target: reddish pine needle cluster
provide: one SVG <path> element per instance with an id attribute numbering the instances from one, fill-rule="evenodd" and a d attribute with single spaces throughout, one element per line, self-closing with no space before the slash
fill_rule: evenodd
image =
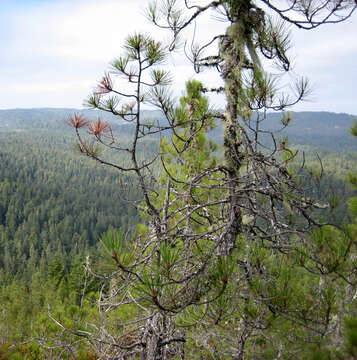
<path id="1" fill-rule="evenodd" d="M 75 113 L 74 115 L 69 117 L 69 119 L 67 123 L 68 125 L 73 127 L 76 129 L 78 129 L 88 125 L 89 121 L 82 115 Z"/>
<path id="2" fill-rule="evenodd" d="M 70 116 L 68 121 L 67 122 L 68 125 L 74 127 L 72 128 L 78 129 L 83 127 L 87 127 L 88 129 L 89 134 L 99 137 L 105 132 L 110 129 L 110 124 L 106 121 L 104 122 L 99 118 L 91 122 L 82 115 L 76 113 L 72 116 Z"/>
<path id="3" fill-rule="evenodd" d="M 93 92 L 97 95 L 101 95 L 106 94 L 112 91 L 113 89 L 113 85 L 112 80 L 108 72 L 103 77 L 102 79 L 97 86 L 95 92 Z"/>
<path id="4" fill-rule="evenodd" d="M 98 137 L 99 137 L 110 128 L 110 126 L 108 122 L 102 122 L 100 118 L 99 118 L 94 121 L 88 124 L 88 127 L 89 133 Z"/>

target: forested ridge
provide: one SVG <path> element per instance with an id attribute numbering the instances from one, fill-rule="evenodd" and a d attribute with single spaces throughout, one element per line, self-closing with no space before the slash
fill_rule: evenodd
<path id="1" fill-rule="evenodd" d="M 38 327 L 44 321 L 51 328 L 51 324 L 47 322 L 46 310 L 47 304 L 54 308 L 54 312 L 66 312 L 70 305 L 77 306 L 84 287 L 84 265 L 86 256 L 91 256 L 93 249 L 97 248 L 100 235 L 112 227 L 126 231 L 132 228 L 138 221 L 136 209 L 122 199 L 122 192 L 126 191 L 126 197 L 134 199 L 138 197 L 135 181 L 130 177 L 109 169 L 102 169 L 98 165 L 78 156 L 78 152 L 75 148 L 73 138 L 61 115 L 56 114 L 55 121 L 42 119 L 40 129 L 36 117 L 24 120 L 18 117 L 18 121 L 0 132 L 0 302 L 1 306 L 0 327 L 0 343 L 11 343 L 25 340 L 38 334 Z M 35 352 L 32 358 L 37 359 L 39 355 Z"/>
<path id="2" fill-rule="evenodd" d="M 2 229 L 1 252 L 1 267 L 5 274 L 28 276 L 34 271 L 33 266 L 38 265 L 41 257 L 49 259 L 56 253 L 66 256 L 82 254 L 96 244 L 100 235 L 110 227 L 125 228 L 136 222 L 135 209 L 120 199 L 122 182 L 128 182 L 128 178 L 109 169 L 102 171 L 97 165 L 79 158 L 70 139 L 66 138 L 63 132 L 28 132 L 12 132 L 0 133 L 1 141 L 1 164 L 0 181 L 1 193 L 0 217 Z M 27 269 L 30 263 L 33 269 Z"/>
<path id="3" fill-rule="evenodd" d="M 355 116 L 348 114 L 340 114 L 320 111 L 322 112 L 290 112 L 292 120 L 288 127 L 279 132 L 279 136 L 289 136 L 291 143 L 299 145 L 306 145 L 325 148 L 335 151 L 340 151 L 356 149 L 357 147 L 352 137 L 345 137 L 353 123 Z M 74 113 L 78 113 L 91 118 L 99 117 L 104 121 L 109 121 L 111 125 L 128 135 L 133 131 L 134 125 L 127 124 L 113 115 L 103 111 L 68 109 L 40 109 L 22 109 L 0 110 L 0 131 L 12 130 L 21 131 L 38 129 L 38 131 L 51 130 L 70 132 L 65 120 Z M 266 120 L 263 125 L 265 129 L 275 131 L 280 128 L 280 124 L 281 113 L 269 113 Z M 143 115 L 149 122 L 153 119 L 158 120 L 164 123 L 165 119 L 159 111 L 149 110 L 144 110 Z M 216 141 L 220 141 L 222 134 L 221 125 L 209 132 Z M 63 141 L 70 141 L 68 137 Z"/>
<path id="4" fill-rule="evenodd" d="M 99 290 L 98 285 L 87 280 L 84 268 L 85 260 L 88 255 L 99 261 L 97 251 L 102 234 L 109 229 L 118 229 L 124 233 L 134 229 L 139 220 L 135 207 L 123 199 L 138 199 L 137 185 L 134 178 L 107 167 L 103 167 L 80 156 L 74 145 L 73 135 L 65 120 L 73 110 L 36 110 L 0 111 L 0 301 L 1 305 L 0 326 L 0 342 L 6 344 L 19 343 L 43 334 L 56 336 L 59 331 L 47 315 L 47 305 L 51 307 L 51 313 L 68 324 L 95 316 L 95 295 Z M 295 113 L 294 118 L 305 126 L 291 127 L 290 140 L 305 157 L 307 171 L 319 169 L 321 165 L 316 153 L 321 157 L 323 173 L 318 187 L 311 185 L 311 194 L 317 195 L 321 202 L 329 202 L 331 196 L 336 196 L 335 209 L 331 213 L 331 220 L 339 224 L 350 221 L 346 201 L 355 194 L 346 181 L 346 175 L 355 168 L 355 146 L 349 146 L 347 130 L 352 125 L 352 116 L 327 113 Z M 30 353 L 33 360 L 41 356 L 37 344 L 32 344 L 29 349 L 26 345 L 23 351 Z M 307 126 L 326 134 L 325 141 L 311 130 L 303 128 Z M 156 142 L 151 141 L 143 151 L 147 157 Z M 122 127 L 121 136 L 132 133 L 130 126 Z M 216 129 L 210 135 L 220 141 Z M 7 356 L 22 356 L 20 350 Z M 336 132 L 336 125 L 342 131 Z M 115 160 L 126 162 L 125 158 Z"/>
<path id="5" fill-rule="evenodd" d="M 157 31 L 129 33 L 122 47 L 84 102 L 87 110 L 63 109 L 17 109 L 0 111 L 0 359 L 137 360 L 357 360 L 357 171 L 355 162 L 357 121 L 352 115 L 321 112 L 289 112 L 297 104 L 309 99 L 312 89 L 305 74 L 296 74 L 291 57 L 291 27 L 309 36 L 317 27 L 332 26 L 350 19 L 357 8 L 355 0 L 322 1 L 318 0 L 150 0 L 143 13 Z M 206 72 L 212 75 L 185 79 L 185 87 L 177 89 L 175 80 L 181 61 L 197 74 Z M 98 27 L 94 21 L 93 29 L 110 38 L 114 30 Z M 101 56 L 100 47 L 92 40 L 91 49 Z M 331 46 L 323 56 L 316 51 L 316 60 L 336 50 Z M 212 94 L 219 96 L 223 103 L 219 110 Z"/>

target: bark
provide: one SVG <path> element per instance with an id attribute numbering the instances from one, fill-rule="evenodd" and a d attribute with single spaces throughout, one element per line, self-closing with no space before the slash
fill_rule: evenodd
<path id="1" fill-rule="evenodd" d="M 239 117 L 244 117 L 244 105 L 241 104 L 242 95 L 242 78 L 244 69 L 248 66 L 249 61 L 245 52 L 245 47 L 250 40 L 250 30 L 248 26 L 249 11 L 252 5 L 250 1 L 235 1 L 231 6 L 231 17 L 234 21 L 230 27 L 228 27 L 225 35 L 222 39 L 220 46 L 220 55 L 223 60 L 222 71 L 222 77 L 225 83 L 225 91 L 227 102 L 224 124 L 224 163 L 227 168 L 227 181 L 229 189 L 230 201 L 228 212 L 229 219 L 229 223 L 226 229 L 220 237 L 219 255 L 228 255 L 234 248 L 237 235 L 242 232 L 242 215 L 239 194 L 239 174 L 244 160 L 244 156 L 240 133 Z"/>

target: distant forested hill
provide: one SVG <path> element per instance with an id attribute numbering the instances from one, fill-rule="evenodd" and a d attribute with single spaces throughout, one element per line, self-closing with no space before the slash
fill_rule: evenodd
<path id="1" fill-rule="evenodd" d="M 97 245 L 101 234 L 111 227 L 127 230 L 132 228 L 138 221 L 135 208 L 122 199 L 124 197 L 133 199 L 139 196 L 134 179 L 107 167 L 103 167 L 96 163 L 78 155 L 73 146 L 74 139 L 68 133 L 44 131 L 40 133 L 34 130 L 20 131 L 0 132 L 0 282 L 11 276 L 25 277 L 29 280 L 42 260 L 48 265 L 57 255 L 65 262 L 72 259 L 77 255 L 83 255 L 92 247 Z M 126 159 L 120 158 L 121 163 Z"/>
<path id="2" fill-rule="evenodd" d="M 60 252 L 64 257 L 75 254 L 83 255 L 89 248 L 97 245 L 100 235 L 111 226 L 125 230 L 133 226 L 139 220 L 135 208 L 121 200 L 122 183 L 132 184 L 126 188 L 125 197 L 132 198 L 137 195 L 137 189 L 132 179 L 128 180 L 124 175 L 112 169 L 98 165 L 88 159 L 78 156 L 74 148 L 75 139 L 73 129 L 65 124 L 68 117 L 79 110 L 73 109 L 15 109 L 13 110 L 0 110 L 0 280 L 2 270 L 7 274 L 22 276 L 26 273 L 30 275 L 44 257 L 48 263 Z M 352 194 L 345 181 L 346 174 L 354 168 L 356 146 L 348 131 L 354 120 L 352 115 L 319 112 L 313 113 L 292 113 L 291 125 L 276 136 L 289 135 L 291 144 L 297 144 L 305 151 L 307 163 L 316 168 L 320 166 L 315 154 L 316 147 L 324 163 L 325 176 L 321 184 L 321 189 L 312 190 L 319 199 L 327 200 L 325 194 L 335 193 L 341 200 L 337 221 L 342 222 L 347 213 L 345 202 Z M 116 133 L 125 141 L 133 130 L 133 125 L 126 124 L 105 113 L 86 110 L 81 112 L 90 118 L 99 116 L 112 123 Z M 269 114 L 264 123 L 264 129 L 276 130 L 281 127 L 281 114 Z M 154 138 L 140 145 L 142 156 L 147 157 L 158 148 L 158 139 Z M 158 112 L 148 110 L 143 114 L 150 120 L 164 121 Z M 128 160 L 126 154 L 114 154 L 109 160 L 122 163 Z M 219 125 L 211 134 L 215 141 L 220 141 L 221 129 Z M 338 156 L 335 151 L 343 151 Z"/>
<path id="3" fill-rule="evenodd" d="M 348 132 L 355 118 L 353 115 L 332 113 L 328 112 L 296 112 L 291 114 L 292 119 L 289 126 L 284 130 L 279 132 L 277 136 L 288 136 L 292 145 L 310 145 L 308 146 L 327 148 L 335 151 L 348 150 L 357 150 L 357 145 L 353 138 L 349 136 Z M 69 116 L 76 112 L 81 113 L 91 118 L 100 117 L 105 120 L 110 121 L 114 127 L 118 126 L 123 134 L 132 132 L 132 125 L 123 124 L 121 120 L 107 113 L 90 110 L 62 109 L 40 108 L 42 109 L 22 109 L 0 110 L 0 131 L 9 130 L 53 130 L 72 131 L 65 123 Z M 282 113 L 272 113 L 267 115 L 267 118 L 262 125 L 264 129 L 277 131 L 281 126 Z M 144 116 L 151 120 L 163 121 L 162 115 L 157 111 L 144 111 Z M 219 141 L 221 134 L 220 125 L 218 128 L 212 132 L 212 136 Z"/>
<path id="4" fill-rule="evenodd" d="M 298 112 L 290 114 L 292 119 L 289 125 L 281 134 L 288 136 L 292 144 L 307 145 L 328 148 L 332 150 L 345 150 L 352 149 L 357 150 L 357 144 L 355 140 L 352 136 L 349 136 L 349 129 L 353 123 L 356 117 L 354 116 L 342 113 L 318 112 Z M 268 114 L 268 118 L 265 125 L 268 128 L 274 130 L 278 129 L 280 124 L 281 114 L 276 113 Z"/>
<path id="5" fill-rule="evenodd" d="M 13 130 L 30 129 L 64 130 L 73 131 L 67 126 L 66 122 L 70 116 L 76 113 L 82 114 L 91 119 L 98 117 L 106 121 L 110 121 L 114 125 L 118 125 L 122 124 L 120 118 L 108 113 L 95 110 L 82 110 L 70 108 L 36 108 L 32 109 L 18 109 L 0 110 L 0 130 L 9 129 Z M 159 112 L 155 111 L 144 111 L 144 114 L 149 118 L 159 116 Z"/>
<path id="6" fill-rule="evenodd" d="M 75 112 L 80 112 L 92 119 L 99 116 L 105 120 L 110 121 L 121 142 L 129 141 L 133 127 L 105 113 L 72 109 L 16 109 L 12 110 L 0 110 L 0 303 L 2 307 L 0 319 L 0 342 L 20 342 L 32 337 L 37 327 L 56 338 L 55 329 L 47 317 L 47 306 L 48 302 L 56 311 L 57 317 L 76 321 L 73 304 L 81 308 L 84 295 L 88 297 L 86 312 L 91 312 L 99 291 L 98 284 L 87 282 L 84 264 L 87 254 L 94 261 L 102 261 L 97 250 L 102 233 L 113 227 L 124 232 L 133 231 L 140 220 L 136 208 L 122 198 L 137 199 L 140 195 L 135 178 L 99 164 L 78 154 L 74 148 L 75 138 L 73 128 L 66 125 L 66 119 Z M 335 211 L 329 213 L 329 221 L 337 223 L 350 222 L 346 202 L 354 193 L 346 182 L 346 174 L 356 168 L 355 154 L 357 149 L 348 131 L 354 120 L 352 115 L 318 112 L 292 114 L 291 126 L 276 136 L 290 135 L 290 142 L 305 151 L 306 173 L 320 171 L 320 161 L 316 154 L 317 149 L 324 166 L 324 177 L 316 184 L 306 184 L 306 197 L 313 196 L 323 203 L 329 202 L 331 197 L 336 196 Z M 158 137 L 153 137 L 140 145 L 140 155 L 146 159 L 158 148 Z M 263 125 L 265 129 L 277 130 L 281 125 L 281 114 L 269 114 Z M 154 119 L 164 124 L 164 119 L 156 111 L 147 111 L 143 114 L 151 123 Z M 109 154 L 111 160 L 126 165 L 127 154 Z M 209 135 L 220 143 L 222 130 L 218 121 L 217 126 Z"/>

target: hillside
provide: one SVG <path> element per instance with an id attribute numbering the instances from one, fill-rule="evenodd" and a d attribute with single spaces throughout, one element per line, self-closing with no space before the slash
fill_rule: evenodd
<path id="1" fill-rule="evenodd" d="M 71 108 L 35 108 L 31 109 L 18 109 L 0 110 L 0 130 L 8 129 L 9 130 L 28 130 L 32 129 L 40 130 L 38 129 L 46 130 L 72 130 L 67 126 L 66 122 L 69 117 L 75 113 L 80 113 L 91 119 L 98 117 L 106 121 L 110 121 L 114 125 L 118 124 L 119 125 L 123 123 L 119 118 L 106 112 L 94 110 L 83 110 Z M 149 118 L 158 114 L 158 111 L 144 111 L 144 113 Z"/>
<path id="2" fill-rule="evenodd" d="M 348 135 L 349 129 L 353 123 L 355 116 L 347 114 L 339 114 L 327 112 L 296 112 L 291 113 L 292 119 L 288 127 L 282 131 L 278 133 L 278 136 L 288 136 L 292 145 L 306 145 L 325 148 L 335 151 L 348 150 L 357 150 L 357 145 L 353 138 Z M 11 130 L 21 131 L 22 130 L 59 130 L 69 132 L 73 131 L 66 124 L 66 119 L 75 112 L 80 113 L 90 118 L 101 117 L 103 120 L 110 121 L 115 129 L 117 125 L 121 133 L 130 133 L 132 129 L 132 125 L 125 124 L 118 118 L 108 113 L 91 110 L 65 109 L 40 108 L 38 109 L 22 109 L 0 110 L 0 131 Z M 262 125 L 265 130 L 270 130 L 275 131 L 281 128 L 282 113 L 270 113 Z M 143 115 L 149 119 L 156 119 L 163 122 L 162 115 L 157 111 L 144 111 Z M 221 137 L 221 130 L 219 125 L 211 134 L 218 142 Z"/>
<path id="3" fill-rule="evenodd" d="M 127 233 L 134 230 L 139 219 L 137 211 L 125 198 L 136 199 L 140 197 L 137 184 L 133 177 L 100 165 L 78 154 L 74 149 L 75 138 L 73 128 L 66 125 L 66 119 L 77 109 L 17 109 L 0 111 L 0 301 L 3 313 L 0 319 L 0 342 L 22 342 L 33 336 L 35 330 L 57 339 L 60 335 L 57 329 L 47 317 L 47 303 L 55 310 L 56 318 L 65 319 L 70 326 L 76 326 L 80 319 L 91 321 L 95 318 L 96 302 L 101 284 L 88 277 L 84 270 L 87 256 L 95 263 L 105 263 L 99 239 L 109 229 L 115 228 Z M 289 134 L 291 143 L 299 145 L 305 151 L 307 168 L 312 171 L 320 166 L 313 149 L 317 148 L 324 165 L 324 176 L 318 184 L 307 184 L 307 196 L 313 196 L 325 203 L 329 196 L 336 195 L 339 199 L 334 212 L 329 213 L 330 221 L 338 223 L 350 221 L 347 211 L 346 200 L 355 194 L 345 181 L 347 173 L 355 168 L 355 155 L 356 147 L 348 132 L 354 118 L 348 114 L 319 113 L 295 113 L 288 129 L 277 136 Z M 82 111 L 89 118 L 99 116 L 112 123 L 115 132 L 125 139 L 129 139 L 134 126 L 119 122 L 111 116 L 93 111 Z M 143 143 L 140 152 L 144 158 L 157 148 L 157 137 Z M 270 114 L 264 126 L 272 130 L 279 129 L 281 114 Z M 220 142 L 222 130 L 219 126 L 211 132 L 211 137 Z M 126 155 L 114 154 L 111 159 L 123 164 L 127 159 Z M 146 111 L 145 116 L 151 119 L 156 117 L 162 122 L 158 112 Z"/>
<path id="4" fill-rule="evenodd" d="M 357 145 L 354 138 L 349 135 L 349 130 L 354 121 L 355 116 L 342 113 L 341 114 L 326 112 L 292 112 L 291 115 L 292 119 L 288 127 L 280 133 L 287 136 L 288 136 L 292 144 L 309 145 L 319 147 L 329 148 L 336 151 L 337 150 L 357 149 Z M 281 114 L 273 113 L 268 115 L 267 121 L 265 125 L 267 129 L 276 130 L 279 128 L 280 124 Z"/>

